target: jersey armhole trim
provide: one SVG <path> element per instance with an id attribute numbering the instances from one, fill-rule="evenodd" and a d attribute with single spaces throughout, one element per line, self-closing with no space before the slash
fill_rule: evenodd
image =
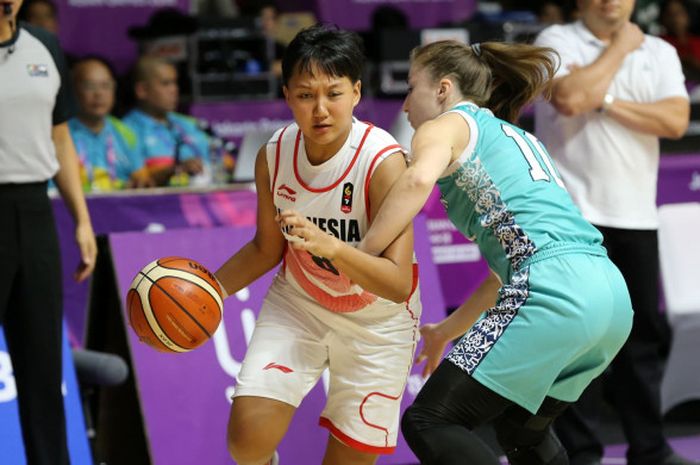
<path id="1" fill-rule="evenodd" d="M 277 145 L 275 151 L 275 163 L 272 181 L 271 186 L 271 192 L 274 193 L 276 181 L 278 174 L 280 160 L 282 140 L 283 136 L 285 132 L 289 127 L 289 125 L 283 128 L 279 136 L 277 141 Z"/>
<path id="2" fill-rule="evenodd" d="M 377 163 L 383 155 L 387 152 L 391 150 L 396 150 L 391 154 L 404 151 L 400 144 L 393 144 L 380 150 L 373 158 L 366 175 L 365 180 L 364 190 L 365 204 L 365 211 L 368 223 L 370 222 L 371 218 L 371 213 L 370 209 L 371 205 L 369 193 L 371 178 L 373 175 Z"/>
<path id="3" fill-rule="evenodd" d="M 470 158 L 474 151 L 479 138 L 479 129 L 476 120 L 470 115 L 464 111 L 457 108 L 448 111 L 444 114 L 451 113 L 456 113 L 463 117 L 470 130 L 469 141 L 467 146 L 457 159 L 448 166 L 439 178 L 444 178 L 449 176 L 455 172 L 466 160 Z"/>

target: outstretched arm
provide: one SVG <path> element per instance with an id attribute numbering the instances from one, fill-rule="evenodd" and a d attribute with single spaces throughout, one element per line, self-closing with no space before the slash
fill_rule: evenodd
<path id="1" fill-rule="evenodd" d="M 458 152 L 467 145 L 464 138 L 468 141 L 468 126 L 459 114 L 447 114 L 437 119 L 426 122 L 419 127 L 412 140 L 411 149 L 412 158 L 409 166 L 392 187 L 359 248 L 373 255 L 379 255 L 401 233 L 425 204 L 437 180 L 453 159 L 453 154 Z"/>
<path id="2" fill-rule="evenodd" d="M 474 324 L 482 313 L 495 305 L 501 283 L 494 273 L 490 273 L 477 289 L 462 305 L 446 318 L 437 324 L 427 324 L 420 328 L 423 341 L 422 349 L 416 359 L 416 363 L 426 361 L 422 374 L 425 378 L 432 373 L 438 366 L 448 343 L 464 335 Z"/>

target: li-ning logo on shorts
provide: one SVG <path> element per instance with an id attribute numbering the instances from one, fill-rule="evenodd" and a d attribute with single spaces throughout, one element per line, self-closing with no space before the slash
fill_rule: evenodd
<path id="1" fill-rule="evenodd" d="M 44 64 L 27 64 L 27 71 L 30 77 L 48 77 L 48 66 Z"/>
<path id="2" fill-rule="evenodd" d="M 276 195 L 288 200 L 295 202 L 296 200 L 296 191 L 292 189 L 284 184 L 282 184 L 282 185 L 278 187 Z"/>
<path id="3" fill-rule="evenodd" d="M 263 371 L 268 370 L 275 369 L 280 371 L 283 373 L 287 374 L 293 372 L 294 370 L 286 366 L 279 364 L 275 362 L 269 362 L 263 369 Z"/>
<path id="4" fill-rule="evenodd" d="M 344 213 L 350 213 L 352 210 L 352 198 L 354 189 L 353 184 L 348 182 L 344 184 L 342 191 L 341 206 L 340 210 Z"/>

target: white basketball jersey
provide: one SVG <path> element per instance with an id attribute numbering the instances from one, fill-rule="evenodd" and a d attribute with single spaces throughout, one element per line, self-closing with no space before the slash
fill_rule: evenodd
<path id="1" fill-rule="evenodd" d="M 303 136 L 297 125 L 292 124 L 276 132 L 267 144 L 267 157 L 274 203 L 278 210 L 295 209 L 312 221 L 321 229 L 355 247 L 362 239 L 369 226 L 369 214 L 370 210 L 369 187 L 372 174 L 383 160 L 402 148 L 394 138 L 384 130 L 354 119 L 349 137 L 336 155 L 319 165 L 313 166 L 308 160 L 305 150 Z M 352 312 L 364 308 L 377 300 L 377 296 L 364 290 L 340 272 L 326 259 L 314 256 L 307 252 L 287 247 L 281 272 L 293 286 L 333 312 Z"/>

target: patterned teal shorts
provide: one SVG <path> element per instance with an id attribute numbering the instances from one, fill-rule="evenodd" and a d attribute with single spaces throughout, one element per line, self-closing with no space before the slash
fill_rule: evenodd
<path id="1" fill-rule="evenodd" d="M 539 258 L 537 254 L 512 275 L 512 279 L 501 287 L 498 302 L 469 331 L 448 354 L 447 359 L 464 370 L 484 385 L 528 410 L 535 413 L 546 396 L 570 402 L 577 400 L 588 384 L 606 368 L 628 337 L 632 323 L 632 309 L 627 287 L 617 267 L 608 259 L 603 253 L 574 253 L 548 254 Z"/>

